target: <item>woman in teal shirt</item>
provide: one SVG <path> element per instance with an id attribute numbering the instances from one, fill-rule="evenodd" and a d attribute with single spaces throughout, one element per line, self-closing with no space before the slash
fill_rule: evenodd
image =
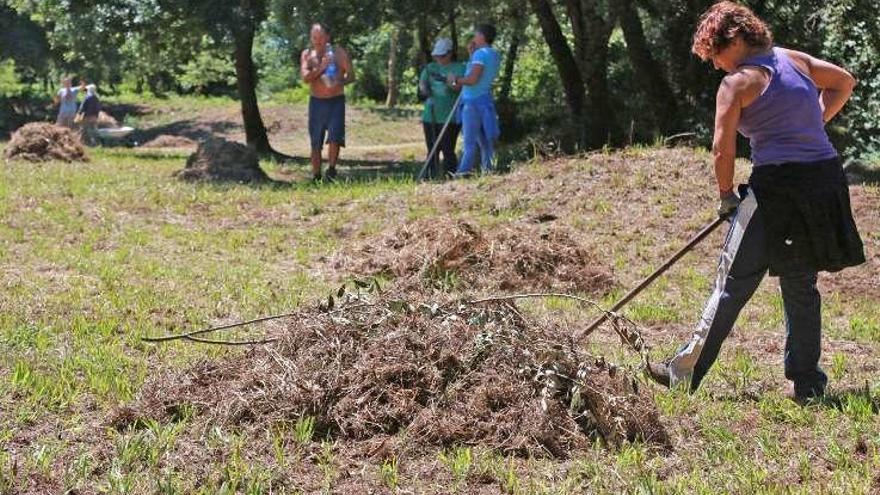
<path id="1" fill-rule="evenodd" d="M 420 74 L 419 85 L 420 94 L 425 99 L 422 120 L 427 149 L 429 153 L 433 149 L 436 139 L 440 137 L 438 148 L 429 165 L 429 176 L 439 177 L 456 171 L 458 165 L 455 153 L 455 146 L 460 129 L 458 119 L 453 118 L 444 134 L 440 136 L 442 128 L 453 109 L 457 91 L 446 82 L 450 75 L 462 77 L 465 73 L 465 64 L 453 61 L 453 44 L 449 38 L 438 38 L 435 43 L 431 54 L 435 61 L 426 65 Z M 441 152 L 443 156 L 443 170 L 439 170 L 439 161 L 438 157 Z"/>

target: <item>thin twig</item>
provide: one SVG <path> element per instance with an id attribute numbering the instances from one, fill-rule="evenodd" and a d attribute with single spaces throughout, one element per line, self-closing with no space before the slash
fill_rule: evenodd
<path id="1" fill-rule="evenodd" d="M 511 300 L 521 299 L 548 298 L 556 297 L 557 298 L 565 298 L 575 300 L 588 305 L 604 313 L 611 318 L 622 318 L 617 314 L 606 310 L 596 302 L 582 297 L 564 293 L 527 293 L 523 294 L 517 294 L 502 296 L 495 296 L 468 301 L 471 304 L 477 304 L 487 302 Z"/>
<path id="2" fill-rule="evenodd" d="M 276 337 L 271 337 L 260 340 L 238 341 L 231 341 L 219 340 L 205 339 L 198 337 L 188 336 L 184 336 L 183 339 L 206 344 L 225 345 L 232 346 L 255 345 L 265 344 L 274 342 L 279 339 Z"/>
<path id="3" fill-rule="evenodd" d="M 526 293 L 501 296 L 493 296 L 485 298 L 468 301 L 471 304 L 477 304 L 486 302 L 503 301 L 521 299 L 550 298 L 554 297 L 574 300 L 583 303 L 596 309 L 604 313 L 612 324 L 613 328 L 620 338 L 637 352 L 644 355 L 644 349 L 640 349 L 631 343 L 625 334 L 617 325 L 618 322 L 623 322 L 628 324 L 637 329 L 638 325 L 630 319 L 619 314 L 605 309 L 600 305 L 594 301 L 582 297 L 564 293 Z M 580 341 L 589 334 L 580 334 L 575 337 L 575 341 Z"/>
<path id="4" fill-rule="evenodd" d="M 141 340 L 147 342 L 163 342 L 175 340 L 184 339 L 199 341 L 203 341 L 205 339 L 197 340 L 191 337 L 226 329 L 244 326 L 261 322 L 294 316 L 298 313 L 286 313 L 276 315 L 268 316 L 240 322 L 223 325 L 189 332 L 158 337 L 142 337 Z"/>

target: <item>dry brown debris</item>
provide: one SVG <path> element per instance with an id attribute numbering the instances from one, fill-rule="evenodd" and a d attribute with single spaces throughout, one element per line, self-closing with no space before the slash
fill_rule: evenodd
<path id="1" fill-rule="evenodd" d="M 120 127 L 120 123 L 112 116 L 104 111 L 100 111 L 98 117 L 96 125 L 99 128 L 116 128 Z"/>
<path id="2" fill-rule="evenodd" d="M 253 182 L 267 181 L 268 177 L 259 166 L 259 158 L 254 150 L 242 144 L 225 140 L 221 138 L 210 138 L 199 145 L 198 149 L 187 159 L 186 168 L 175 173 L 178 178 L 189 181 L 220 181 Z"/>
<path id="3" fill-rule="evenodd" d="M 370 239 L 348 255 L 340 252 L 335 258 L 335 268 L 365 275 L 382 275 L 411 281 L 423 285 L 446 287 L 450 285 L 467 288 L 485 288 L 506 290 L 539 288 L 544 289 L 574 290 L 592 293 L 605 293 L 613 286 L 613 279 L 610 273 L 596 262 L 595 257 L 578 243 L 570 229 L 550 224 L 537 224 L 529 221 L 504 224 L 491 229 L 481 230 L 472 223 L 445 218 L 431 218 L 408 223 L 384 234 L 378 239 Z"/>
<path id="4" fill-rule="evenodd" d="M 144 148 L 189 148 L 197 145 L 197 142 L 184 136 L 179 136 L 164 134 L 162 134 L 140 146 Z"/>
<path id="5" fill-rule="evenodd" d="M 571 342 L 560 338 L 560 330 L 528 322 L 511 302 L 468 303 L 460 301 L 435 303 L 423 298 L 405 299 L 383 297 L 371 302 L 359 296 L 332 310 L 325 307 L 304 310 L 292 319 L 280 341 L 217 361 L 203 361 L 182 374 L 161 373 L 143 387 L 133 406 L 117 410 L 110 423 L 120 429 L 146 418 L 168 421 L 184 409 L 196 409 L 194 429 L 201 425 L 266 428 L 312 415 L 319 434 L 369 443 L 402 433 L 410 445 L 479 445 L 511 453 L 567 457 L 570 451 L 587 447 L 598 437 L 611 446 L 638 439 L 667 448 L 670 441 L 651 398 L 639 391 L 627 372 L 587 355 Z"/>
<path id="6" fill-rule="evenodd" d="M 4 153 L 5 159 L 17 159 L 38 162 L 53 160 L 61 160 L 69 162 L 81 161 L 89 161 L 78 135 L 72 130 L 49 123 L 31 123 L 23 126 L 14 133 Z"/>

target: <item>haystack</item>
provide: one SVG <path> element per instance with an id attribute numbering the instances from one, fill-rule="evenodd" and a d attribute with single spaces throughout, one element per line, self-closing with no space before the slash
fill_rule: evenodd
<path id="1" fill-rule="evenodd" d="M 612 448 L 631 441 L 642 441 L 667 449 L 671 443 L 652 398 L 636 386 L 629 372 L 588 354 L 563 336 L 563 330 L 552 324 L 528 321 L 512 302 L 435 301 L 425 294 L 412 293 L 381 296 L 348 295 L 334 305 L 322 305 L 300 311 L 275 333 L 279 340 L 244 353 L 228 354 L 218 360 L 205 360 L 184 371 L 155 372 L 132 405 L 116 410 L 109 422 L 120 429 L 149 420 L 172 421 L 184 410 L 193 411 L 193 432 L 206 431 L 208 427 L 267 430 L 280 423 L 311 417 L 319 434 L 361 443 L 397 436 L 412 444 L 427 446 L 478 445 L 518 455 L 568 457 L 575 451 L 587 449 L 599 438 Z"/>
<path id="2" fill-rule="evenodd" d="M 363 275 L 379 275 L 396 279 L 401 283 L 441 286 L 451 283 L 461 288 L 481 288 L 506 290 L 535 288 L 579 291 L 596 294 L 608 292 L 615 285 L 611 273 L 589 252 L 576 241 L 574 233 L 568 228 L 551 224 L 537 224 L 533 222 L 511 222 L 483 230 L 471 223 L 445 218 L 432 218 L 410 222 L 366 241 L 352 250 L 339 252 L 333 259 L 337 269 Z"/>
<path id="3" fill-rule="evenodd" d="M 98 117 L 96 126 L 99 128 L 116 128 L 120 127 L 120 123 L 112 116 L 104 111 L 100 111 Z"/>
<path id="4" fill-rule="evenodd" d="M 82 161 L 89 161 L 78 135 L 73 131 L 67 128 L 48 123 L 31 123 L 23 126 L 14 133 L 4 153 L 6 159 L 17 159 L 38 162 L 53 160 L 60 160 L 69 162 Z"/>
<path id="5" fill-rule="evenodd" d="M 197 146 L 198 142 L 183 136 L 178 136 L 165 134 L 161 134 L 153 139 L 141 145 L 142 148 L 188 148 Z"/>
<path id="6" fill-rule="evenodd" d="M 255 151 L 245 145 L 220 138 L 211 138 L 199 145 L 198 149 L 188 158 L 185 168 L 175 173 L 176 176 L 184 180 L 252 182 L 267 181 L 269 177 L 259 168 L 259 160 Z"/>

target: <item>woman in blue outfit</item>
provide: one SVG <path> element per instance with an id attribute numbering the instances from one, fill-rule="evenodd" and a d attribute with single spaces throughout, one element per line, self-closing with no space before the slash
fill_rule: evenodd
<path id="1" fill-rule="evenodd" d="M 471 174 L 478 154 L 481 158 L 481 167 L 483 172 L 490 172 L 494 151 L 494 142 L 500 134 L 499 126 L 492 93 L 492 85 L 499 72 L 501 58 L 499 54 L 492 46 L 496 36 L 495 26 L 488 24 L 480 24 L 475 29 L 474 37 L 469 46 L 472 50 L 464 77 L 449 74 L 448 81 L 454 87 L 462 87 L 460 111 L 464 144 L 463 152 L 456 175 L 466 176 Z"/>

